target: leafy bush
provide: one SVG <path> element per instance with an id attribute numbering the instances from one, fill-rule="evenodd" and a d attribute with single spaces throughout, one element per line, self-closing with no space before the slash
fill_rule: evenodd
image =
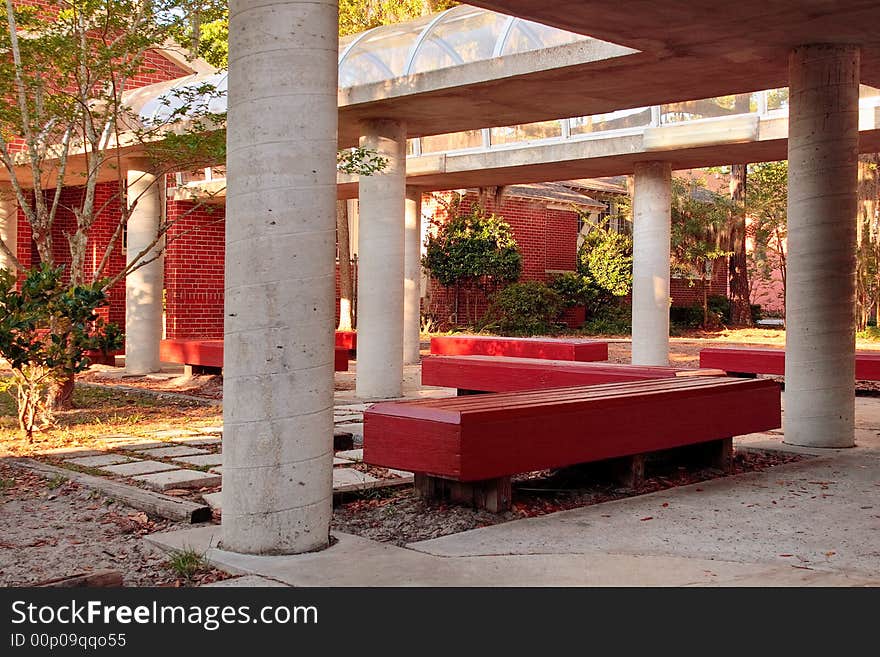
<path id="1" fill-rule="evenodd" d="M 481 207 L 475 205 L 469 214 L 460 215 L 441 225 L 436 234 L 428 237 L 422 264 L 443 286 L 450 287 L 466 280 L 475 281 L 486 277 L 496 284 L 518 280 L 521 271 L 522 261 L 510 226 L 499 216 L 486 214 Z"/>
<path id="2" fill-rule="evenodd" d="M 688 306 L 671 306 L 670 311 L 670 323 L 680 328 L 699 328 L 703 326 L 703 308 L 699 302 Z M 712 295 L 707 298 L 709 321 L 709 326 L 725 326 L 731 323 L 731 307 L 730 300 L 724 295 Z M 753 323 L 761 318 L 761 305 L 753 304 L 751 308 Z"/>
<path id="3" fill-rule="evenodd" d="M 583 326 L 582 332 L 591 335 L 628 335 L 632 333 L 631 318 L 632 311 L 630 305 L 619 305 L 615 304 L 602 307 L 588 319 Z"/>
<path id="4" fill-rule="evenodd" d="M 88 360 L 84 355 L 84 350 L 94 348 L 92 327 L 96 317 L 94 310 L 107 301 L 101 283 L 71 286 L 64 281 L 64 267 L 54 268 L 44 265 L 29 271 L 21 281 L 20 290 L 16 289 L 17 279 L 10 270 L 0 270 L 0 355 L 8 361 L 13 373 L 12 381 L 17 393 L 19 426 L 30 441 L 39 414 L 48 421 L 52 418 L 46 402 L 51 385 L 71 380 L 74 374 L 88 367 Z"/>
<path id="5" fill-rule="evenodd" d="M 557 328 L 555 324 L 565 307 L 564 299 L 555 291 L 542 282 L 530 281 L 509 285 L 492 296 L 490 306 L 484 318 L 483 328 L 496 330 L 504 334 L 521 335 L 533 335 L 550 333 Z"/>
<path id="6" fill-rule="evenodd" d="M 631 237 L 602 227 L 595 227 L 589 233 L 581 246 L 578 256 L 578 270 L 581 275 L 587 277 L 598 288 L 615 297 L 626 296 L 632 289 L 633 245 Z"/>
<path id="7" fill-rule="evenodd" d="M 573 272 L 566 272 L 561 274 L 554 276 L 549 283 L 549 287 L 558 293 L 563 300 L 565 307 L 583 306 L 588 304 L 595 294 L 595 288 L 590 285 L 590 281 L 580 274 Z"/>

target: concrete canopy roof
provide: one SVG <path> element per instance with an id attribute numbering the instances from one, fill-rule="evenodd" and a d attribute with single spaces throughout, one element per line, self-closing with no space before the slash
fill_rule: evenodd
<path id="1" fill-rule="evenodd" d="M 880 87 L 880 4 L 874 0 L 744 0 L 733 3 L 697 3 L 690 0 L 636 0 L 622 3 L 593 0 L 473 0 L 471 3 L 606 40 L 604 53 L 576 57 L 577 43 L 560 47 L 556 53 L 527 53 L 495 61 L 476 63 L 419 76 L 409 76 L 340 93 L 340 146 L 353 145 L 359 120 L 390 117 L 406 121 L 410 136 L 435 134 L 438 123 L 448 132 L 607 112 L 622 109 L 788 86 L 788 55 L 792 47 L 810 43 L 852 43 L 862 45 L 862 83 Z"/>

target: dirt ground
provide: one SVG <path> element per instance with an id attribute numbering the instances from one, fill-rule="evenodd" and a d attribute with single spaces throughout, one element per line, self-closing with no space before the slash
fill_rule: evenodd
<path id="1" fill-rule="evenodd" d="M 202 568 L 190 578 L 182 577 L 169 567 L 167 556 L 146 544 L 141 538 L 145 534 L 182 527 L 168 521 L 150 518 L 144 513 L 128 507 L 87 488 L 63 479 L 50 479 L 22 470 L 0 460 L 0 586 L 26 586 L 61 577 L 100 570 L 113 570 L 121 572 L 125 586 L 192 586 L 227 577 L 214 569 Z"/>
<path id="2" fill-rule="evenodd" d="M 681 465 L 681 458 L 670 459 L 666 456 L 649 462 L 648 475 L 643 486 L 635 490 L 620 488 L 616 483 L 597 478 L 591 469 L 573 468 L 552 472 L 541 472 L 515 477 L 513 483 L 513 509 L 507 513 L 495 514 L 455 505 L 430 504 L 415 496 L 411 487 L 384 493 L 378 492 L 338 506 L 334 510 L 332 529 L 361 536 L 373 540 L 401 545 L 477 528 L 643 494 L 695 483 L 727 475 L 695 464 Z M 781 454 L 743 454 L 734 456 L 734 474 L 758 471 L 801 460 L 800 456 Z"/>

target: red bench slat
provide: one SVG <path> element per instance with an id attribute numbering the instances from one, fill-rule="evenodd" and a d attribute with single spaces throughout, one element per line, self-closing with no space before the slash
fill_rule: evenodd
<path id="1" fill-rule="evenodd" d="M 193 366 L 223 368 L 223 340 L 219 339 L 209 340 L 187 339 L 167 339 L 160 342 L 160 361 L 178 363 Z M 334 352 L 334 371 L 348 371 L 348 347 L 336 346 Z"/>
<path id="2" fill-rule="evenodd" d="M 700 351 L 700 366 L 721 369 L 728 372 L 764 374 L 784 376 L 785 372 L 785 349 L 759 348 L 707 348 Z M 857 352 L 855 358 L 855 380 L 880 380 L 880 353 L 862 352 Z"/>
<path id="3" fill-rule="evenodd" d="M 352 352 L 356 352 L 356 333 L 353 331 L 335 331 L 335 345 L 338 347 L 342 347 Z"/>
<path id="4" fill-rule="evenodd" d="M 422 384 L 427 385 L 485 392 L 498 392 L 592 385 L 606 383 L 700 375 L 724 375 L 721 370 L 686 370 L 670 367 L 644 366 L 602 362 L 586 362 L 488 356 L 427 356 L 422 359 Z"/>
<path id="5" fill-rule="evenodd" d="M 687 377 L 546 390 L 375 404 L 364 413 L 364 461 L 371 464 L 451 478 L 464 482 L 485 480 L 519 473 L 650 452 L 776 428 L 781 425 L 780 386 L 772 381 L 707 377 Z"/>
<path id="6" fill-rule="evenodd" d="M 445 336 L 431 338 L 430 353 L 437 355 L 475 355 L 498 356 L 577 361 L 600 361 L 608 359 L 608 346 L 606 342 L 584 339 L 524 338 L 517 338 L 486 336 Z"/>

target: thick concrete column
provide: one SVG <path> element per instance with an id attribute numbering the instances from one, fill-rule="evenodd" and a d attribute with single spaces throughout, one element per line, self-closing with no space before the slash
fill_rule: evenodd
<path id="1" fill-rule="evenodd" d="M 669 343 L 670 265 L 671 219 L 671 164 L 662 162 L 643 162 L 635 164 L 633 198 L 633 232 L 634 252 L 632 306 L 632 363 L 639 365 L 668 365 Z"/>
<path id="2" fill-rule="evenodd" d="M 788 153 L 789 165 L 788 194 L 788 239 L 786 301 L 785 443 L 816 447 L 848 447 L 854 445 L 855 257 L 855 220 L 857 213 L 859 50 L 855 46 L 813 45 L 794 49 L 789 60 L 790 94 Z"/>
<path id="3" fill-rule="evenodd" d="M 406 133 L 404 124 L 391 120 L 375 120 L 364 123 L 360 146 L 374 151 L 387 160 L 387 165 L 381 172 L 368 176 L 361 176 L 359 183 L 358 274 L 357 323 L 358 339 L 357 378 L 356 386 L 357 396 L 365 398 L 388 398 L 401 396 L 403 364 L 405 164 Z"/>
<path id="4" fill-rule="evenodd" d="M 16 255 L 17 245 L 17 217 L 18 205 L 16 195 L 10 184 L 0 185 L 0 237 L 12 253 Z M 0 249 L 0 269 L 14 269 L 9 257 Z"/>
<path id="5" fill-rule="evenodd" d="M 327 547 L 332 500 L 333 395 L 337 89 L 337 6 L 335 0 L 278 0 L 268 3 L 234 0 L 230 1 L 230 29 L 224 352 L 224 449 L 222 547 L 232 551 L 255 554 L 291 554 Z"/>
<path id="6" fill-rule="evenodd" d="M 406 187 L 405 216 L 404 297 L 403 340 L 403 363 L 408 364 L 417 364 L 420 358 L 420 332 L 421 272 L 421 199 L 422 193 L 419 188 Z"/>
<path id="7" fill-rule="evenodd" d="M 131 264 L 144 250 L 150 249 L 141 259 L 149 262 L 126 275 L 125 364 L 126 373 L 137 375 L 160 371 L 159 347 L 162 336 L 164 269 L 164 239 L 156 242 L 162 222 L 164 195 L 161 179 L 148 170 L 148 164 L 144 163 L 137 169 L 129 169 L 127 173 L 127 187 L 128 203 L 133 206 L 127 224 L 127 262 Z"/>

